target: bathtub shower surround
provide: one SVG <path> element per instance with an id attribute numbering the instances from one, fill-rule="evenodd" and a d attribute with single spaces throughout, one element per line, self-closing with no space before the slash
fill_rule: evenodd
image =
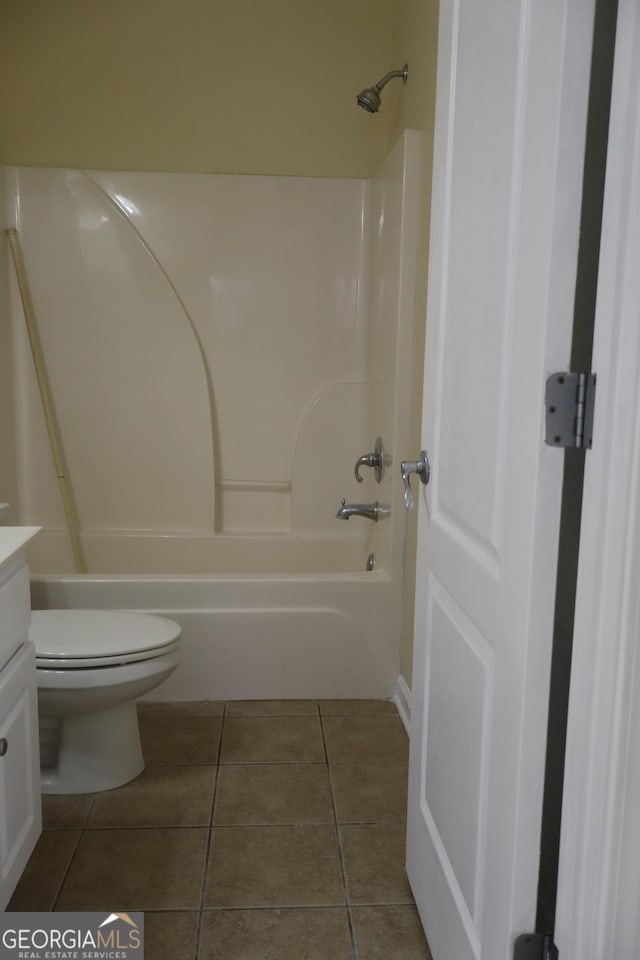
<path id="1" fill-rule="evenodd" d="M 337 460 L 353 448 L 363 431 L 364 404 L 356 399 L 365 376 L 358 284 L 363 182 L 262 177 L 127 174 L 23 169 L 17 171 L 21 234 L 48 369 L 82 525 L 95 533 L 276 534 L 328 526 L 323 520 L 334 500 L 316 511 L 292 504 L 297 442 L 306 423 L 329 468 L 312 478 L 316 498 L 322 497 Z M 52 522 L 53 496 L 30 473 L 21 481 L 28 509 L 45 501 Z M 324 394 L 341 393 L 338 403 Z"/>
<path id="2" fill-rule="evenodd" d="M 285 621 L 291 610 L 324 610 L 351 624 L 361 619 L 352 585 L 369 576 L 373 615 L 361 622 L 348 646 L 366 647 L 367 696 L 385 695 L 397 676 L 402 554 L 406 521 L 397 464 L 408 451 L 411 361 L 420 140 L 416 132 L 406 131 L 374 180 L 110 172 L 15 168 L 7 170 L 7 201 L 20 237 L 91 580 L 154 577 L 267 581 L 290 577 L 286 600 L 276 585 L 262 605 L 268 611 L 278 602 Z M 20 522 L 37 522 L 45 529 L 29 556 L 32 572 L 54 576 L 71 574 L 74 568 L 15 282 L 9 278 L 14 347 L 18 509 Z M 357 484 L 353 465 L 382 435 L 392 463 L 379 485 L 369 469 Z M 341 499 L 389 504 L 391 515 L 378 525 L 365 518 L 335 519 Z M 310 647 L 323 641 L 328 624 L 310 629 Z M 370 553 L 375 553 L 375 575 L 365 573 Z M 200 594 L 205 612 L 212 610 L 212 597 Z M 248 599 L 251 612 L 258 608 L 256 588 Z M 130 609 L 145 609 L 145 601 L 133 599 Z M 170 601 L 172 616 L 183 601 Z M 321 691 L 291 694 L 322 697 Z"/>
<path id="3" fill-rule="evenodd" d="M 18 171 L 21 233 L 45 354 L 82 526 L 89 531 L 89 568 L 107 572 L 93 538 L 132 535 L 264 535 L 308 531 L 329 533 L 341 466 L 365 437 L 362 386 L 365 379 L 364 322 L 358 296 L 364 183 L 360 181 L 303 180 L 292 178 L 129 174 L 23 169 Z M 51 525 L 57 505 L 45 469 L 20 478 L 27 511 L 45 505 Z M 314 460 L 312 475 L 305 471 L 301 504 L 295 503 L 296 449 L 300 441 Z M 28 460 L 40 457 L 47 466 L 46 451 L 29 449 Z M 311 430 L 310 445 L 299 435 Z"/>

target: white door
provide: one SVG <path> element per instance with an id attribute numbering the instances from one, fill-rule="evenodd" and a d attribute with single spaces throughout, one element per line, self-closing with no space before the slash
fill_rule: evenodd
<path id="1" fill-rule="evenodd" d="M 586 459 L 567 738 L 556 926 L 556 939 L 561 956 L 591 960 L 638 960 L 640 953 L 639 867 L 640 861 L 640 467 L 640 69 L 640 4 L 635 0 L 619 0 L 599 267 L 593 366 L 598 375 L 593 447 Z"/>
<path id="2" fill-rule="evenodd" d="M 534 928 L 550 660 L 563 453 L 544 444 L 544 383 L 549 372 L 568 368 L 577 257 L 593 8 L 590 0 L 441 0 L 439 52 L 422 442 L 431 457 L 432 479 L 419 498 L 419 535 L 408 824 L 407 871 L 435 960 L 508 960 L 516 934 Z"/>

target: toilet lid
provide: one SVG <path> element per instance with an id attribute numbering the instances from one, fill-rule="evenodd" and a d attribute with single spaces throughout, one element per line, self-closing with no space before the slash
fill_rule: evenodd
<path id="1" fill-rule="evenodd" d="M 29 635 L 35 647 L 38 667 L 64 668 L 111 665 L 161 656 L 178 645 L 181 629 L 177 623 L 166 618 L 147 614 L 107 610 L 48 610 L 32 612 Z"/>

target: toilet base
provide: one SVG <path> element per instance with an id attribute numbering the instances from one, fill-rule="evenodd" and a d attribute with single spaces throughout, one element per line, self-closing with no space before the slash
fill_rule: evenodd
<path id="1" fill-rule="evenodd" d="M 57 762 L 55 766 L 41 769 L 41 788 L 43 794 L 82 794 L 114 789 L 132 780 L 143 771 L 144 765 L 135 702 L 129 701 L 92 714 L 75 715 L 56 718 L 58 726 L 57 747 Z M 51 719 L 43 717 L 42 726 L 50 740 L 52 726 Z"/>

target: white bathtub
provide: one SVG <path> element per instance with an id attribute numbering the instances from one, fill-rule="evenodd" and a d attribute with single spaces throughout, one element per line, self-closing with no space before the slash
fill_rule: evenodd
<path id="1" fill-rule="evenodd" d="M 92 608 L 138 610 L 163 614 L 182 624 L 182 663 L 173 675 L 151 695 L 156 700 L 234 699 L 373 698 L 394 696 L 399 672 L 398 649 L 399 624 L 394 622 L 393 611 L 398 609 L 392 581 L 384 571 L 338 574 L 185 576 L 67 576 L 35 575 L 32 579 L 32 608 Z"/>

